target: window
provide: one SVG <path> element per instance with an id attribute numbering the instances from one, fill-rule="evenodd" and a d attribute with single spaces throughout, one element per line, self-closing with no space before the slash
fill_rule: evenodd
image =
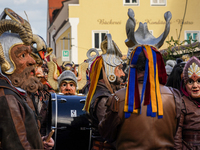
<path id="1" fill-rule="evenodd" d="M 123 0 L 125 6 L 135 5 L 139 5 L 139 0 Z"/>
<path id="2" fill-rule="evenodd" d="M 151 0 L 151 5 L 154 6 L 166 6 L 166 0 Z"/>
<path id="3" fill-rule="evenodd" d="M 200 40 L 199 36 L 200 38 L 200 31 L 185 31 L 185 40 L 187 40 L 187 44 L 188 44 L 200 41 L 199 38 Z"/>
<path id="4" fill-rule="evenodd" d="M 107 33 L 108 35 L 108 31 L 93 31 L 93 38 L 92 36 L 93 42 L 92 40 L 93 46 L 91 47 L 98 49 L 96 50 L 100 50 L 101 46 L 101 42 L 103 41 L 105 36 L 106 36 Z"/>

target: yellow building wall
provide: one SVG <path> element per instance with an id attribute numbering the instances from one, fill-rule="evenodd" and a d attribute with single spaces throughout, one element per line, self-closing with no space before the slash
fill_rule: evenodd
<path id="1" fill-rule="evenodd" d="M 64 37 L 68 38 L 68 34 L 72 35 L 71 34 L 71 27 L 70 27 L 62 34 L 61 35 L 56 41 L 56 45 L 60 51 L 57 51 L 56 54 L 57 58 L 57 62 L 59 66 L 62 65 L 62 50 L 68 50 L 68 40 L 60 40 Z M 70 48 L 71 46 L 71 39 L 70 41 Z"/>
<path id="2" fill-rule="evenodd" d="M 78 63 L 81 63 L 86 57 L 86 53 L 92 46 L 92 30 L 108 30 L 114 40 L 124 55 L 126 55 L 128 49 L 127 48 L 124 42 L 127 37 L 125 28 L 128 17 L 127 13 L 129 8 L 133 9 L 135 13 L 135 18 L 137 22 L 136 31 L 140 22 L 147 22 L 149 30 L 153 30 L 153 34 L 156 38 L 162 34 L 165 28 L 164 12 L 171 11 L 172 15 L 170 32 L 166 40 L 170 40 L 172 35 L 177 40 L 180 29 L 181 21 L 184 14 L 186 1 L 180 0 L 166 0 L 167 2 L 166 6 L 151 6 L 150 0 L 139 0 L 139 6 L 123 6 L 123 0 L 79 0 L 79 6 L 69 6 L 69 18 L 79 18 L 78 31 Z M 183 26 L 180 40 L 185 40 L 184 30 L 200 30 L 200 20 L 199 11 L 200 5 L 199 0 L 188 1 L 187 9 L 185 17 L 185 23 Z M 101 22 L 102 20 L 110 22 L 110 20 L 118 22 L 118 24 L 102 24 Z M 163 46 L 159 49 L 165 49 L 169 45 L 165 42 Z"/>

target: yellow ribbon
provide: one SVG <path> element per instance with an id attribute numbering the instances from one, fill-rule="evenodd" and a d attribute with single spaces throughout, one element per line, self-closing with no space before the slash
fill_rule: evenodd
<path id="1" fill-rule="evenodd" d="M 129 82 L 127 83 L 126 94 L 124 108 L 124 112 L 128 112 L 128 91 L 129 87 L 128 89 L 129 85 Z M 129 79 L 129 76 L 128 77 Z M 129 81 L 129 80 L 128 79 L 128 81 Z"/>
<path id="2" fill-rule="evenodd" d="M 156 71 L 157 69 L 156 74 L 156 92 L 157 96 L 158 110 L 158 115 L 163 115 L 163 107 L 161 95 L 160 91 L 160 87 L 158 73 L 158 67 L 156 63 Z"/>
<path id="3" fill-rule="evenodd" d="M 129 82 L 130 70 L 129 68 L 129 72 L 127 85 L 126 92 L 125 101 L 124 108 L 124 112 L 128 112 L 128 96 L 129 86 Z M 129 66 L 132 61 L 132 59 L 134 55 L 134 54 L 137 49 L 137 47 L 131 52 L 130 56 L 131 54 L 132 58 L 130 59 Z M 134 101 L 133 112 L 134 113 L 138 113 L 138 111 L 139 110 L 135 109 L 135 103 Z"/>
<path id="4" fill-rule="evenodd" d="M 90 76 L 90 86 L 88 94 L 86 100 L 83 110 L 87 111 L 88 113 L 89 111 L 89 109 L 92 98 L 96 89 L 96 88 L 100 74 L 100 73 L 102 66 L 102 61 L 103 63 L 102 57 L 99 57 L 94 63 L 92 66 Z"/>
<path id="5" fill-rule="evenodd" d="M 149 61 L 149 76 L 150 88 L 151 98 L 152 112 L 157 112 L 157 108 L 156 97 L 156 90 L 154 76 L 154 67 L 153 58 L 152 51 L 150 47 L 151 46 L 145 45 L 146 50 L 148 55 Z"/>

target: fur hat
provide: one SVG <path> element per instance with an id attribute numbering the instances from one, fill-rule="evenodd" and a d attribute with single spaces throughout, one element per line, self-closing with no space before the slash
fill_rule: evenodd
<path id="1" fill-rule="evenodd" d="M 166 72 L 168 76 L 170 75 L 175 65 L 177 64 L 175 60 L 168 60 L 166 63 L 165 70 L 166 68 Z"/>

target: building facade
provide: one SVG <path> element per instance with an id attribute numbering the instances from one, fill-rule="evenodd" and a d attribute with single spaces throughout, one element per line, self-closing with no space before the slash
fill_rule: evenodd
<path id="1" fill-rule="evenodd" d="M 91 48 L 97 48 L 101 53 L 100 44 L 106 34 L 108 33 L 112 34 L 112 38 L 125 56 L 128 50 L 125 44 L 126 37 L 126 22 L 128 18 L 127 12 L 129 8 L 133 9 L 137 24 L 135 29 L 137 30 L 139 22 L 146 22 L 150 31 L 156 38 L 162 34 L 165 28 L 164 12 L 171 11 L 172 15 L 170 30 L 170 32 L 166 40 L 170 40 L 172 36 L 177 40 L 180 36 L 180 41 L 187 40 L 190 36 L 200 42 L 200 22 L 199 9 L 200 5 L 199 0 L 187 1 L 189 0 L 118 0 L 68 0 L 60 2 L 62 5 L 57 11 L 56 15 L 52 20 L 48 19 L 47 38 L 47 44 L 54 49 L 54 52 L 58 59 L 58 64 L 61 65 L 62 61 L 63 50 L 69 54 L 66 60 L 78 64 L 82 63 L 87 58 L 86 53 Z M 169 45 L 165 42 L 161 49 L 166 49 Z M 184 21 L 182 26 L 182 20 Z"/>

